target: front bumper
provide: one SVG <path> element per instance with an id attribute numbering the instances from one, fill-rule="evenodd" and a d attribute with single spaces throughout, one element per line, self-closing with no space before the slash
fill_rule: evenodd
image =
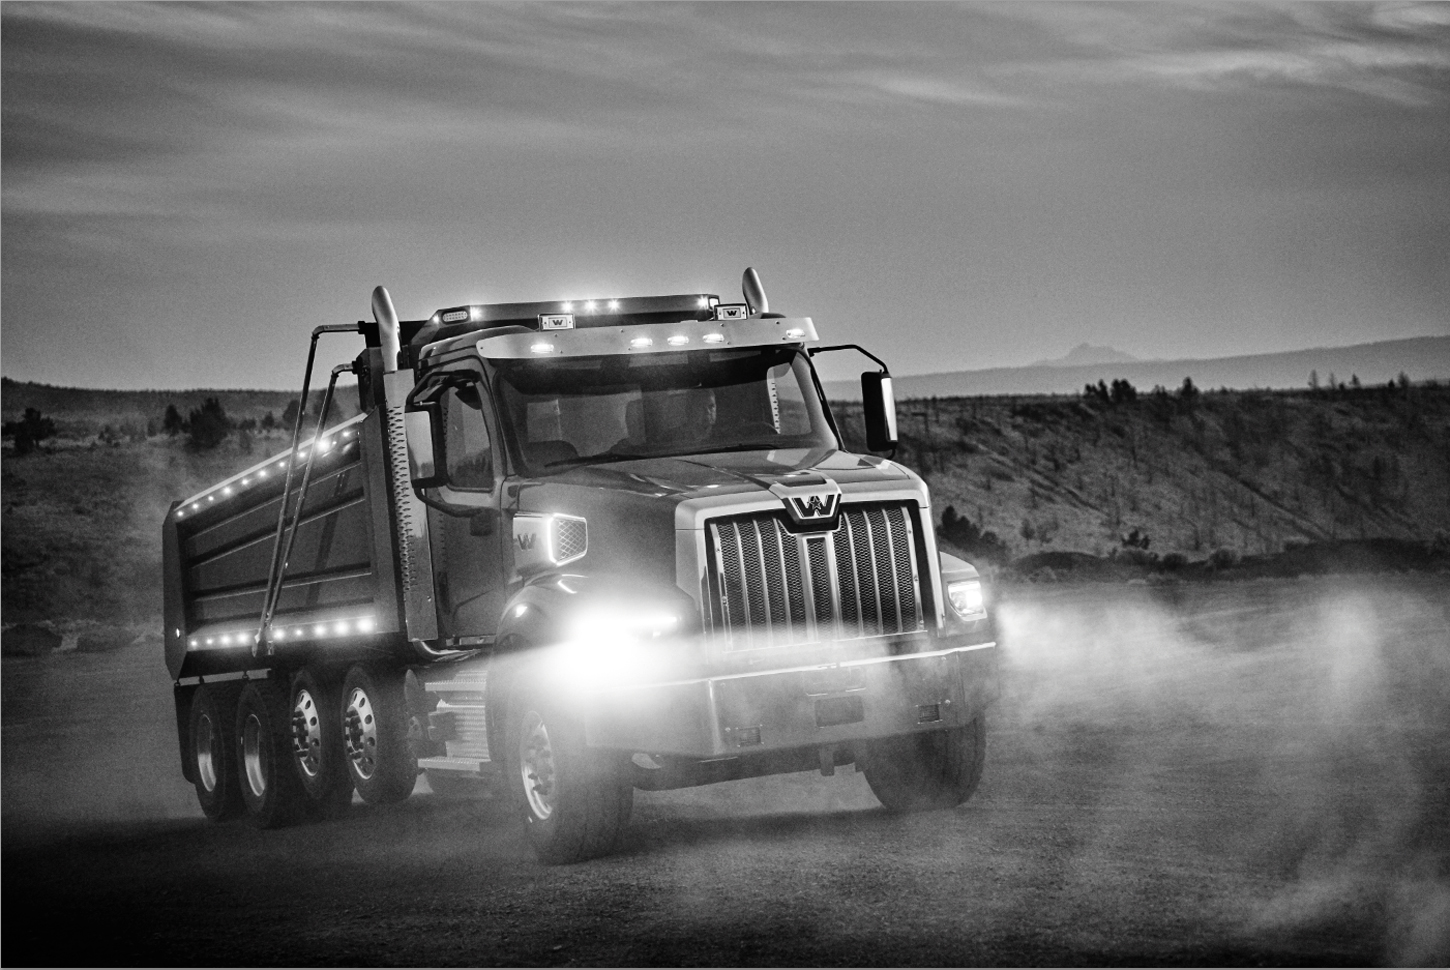
<path id="1" fill-rule="evenodd" d="M 931 641 L 932 648 L 922 652 L 723 675 L 665 683 L 621 687 L 593 695 L 584 702 L 586 743 L 593 747 L 700 758 L 715 758 L 872 739 L 963 726 L 979 714 L 998 694 L 996 641 L 975 642 L 947 637 Z"/>

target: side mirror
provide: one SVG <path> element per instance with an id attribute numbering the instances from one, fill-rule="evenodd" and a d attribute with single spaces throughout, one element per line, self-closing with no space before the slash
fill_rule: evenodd
<path id="1" fill-rule="evenodd" d="M 446 474 L 444 468 L 442 443 L 437 432 L 442 429 L 435 406 L 425 406 L 416 410 L 406 411 L 404 415 L 404 428 L 407 442 L 411 481 L 415 489 L 433 488 L 446 484 Z"/>
<path id="2" fill-rule="evenodd" d="M 895 448 L 898 442 L 896 410 L 891 376 L 884 372 L 866 372 L 861 375 L 863 410 L 868 449 L 872 451 L 887 451 Z"/>

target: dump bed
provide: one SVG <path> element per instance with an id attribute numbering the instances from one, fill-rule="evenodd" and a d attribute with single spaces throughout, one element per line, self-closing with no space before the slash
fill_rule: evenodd
<path id="1" fill-rule="evenodd" d="M 389 511 L 389 497 L 378 412 L 374 410 L 334 426 L 319 435 L 306 496 L 282 578 L 269 636 L 256 644 L 278 537 L 278 517 L 289 461 L 293 461 L 289 523 L 302 485 L 309 444 L 275 456 L 174 505 L 163 526 L 167 666 L 173 678 L 267 667 L 279 656 L 329 653 L 344 657 L 388 646 L 399 630 L 399 597 Z"/>

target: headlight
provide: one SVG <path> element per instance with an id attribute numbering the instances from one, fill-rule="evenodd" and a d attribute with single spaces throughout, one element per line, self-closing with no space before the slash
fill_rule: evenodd
<path id="1" fill-rule="evenodd" d="M 986 614 L 981 583 L 979 580 L 963 580 L 947 583 L 947 597 L 955 613 L 964 619 L 974 619 L 982 617 Z"/>

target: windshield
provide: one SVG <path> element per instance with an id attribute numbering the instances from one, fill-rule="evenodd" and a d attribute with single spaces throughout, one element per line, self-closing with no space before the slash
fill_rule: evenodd
<path id="1" fill-rule="evenodd" d="M 491 361 L 505 426 L 529 475 L 552 474 L 578 465 L 636 458 L 729 451 L 838 446 L 825 418 L 806 357 L 795 348 L 773 347 L 652 354 Z"/>

